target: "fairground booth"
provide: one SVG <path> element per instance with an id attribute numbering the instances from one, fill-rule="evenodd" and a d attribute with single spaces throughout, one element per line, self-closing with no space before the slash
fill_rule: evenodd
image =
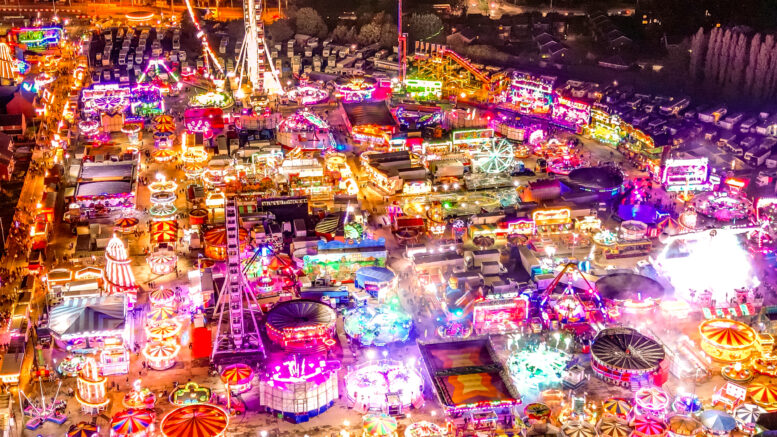
<path id="1" fill-rule="evenodd" d="M 346 115 L 346 122 L 354 140 L 367 147 L 379 150 L 387 148 L 391 137 L 399 130 L 399 124 L 389 109 L 386 101 L 363 101 L 355 103 L 340 103 Z"/>
<path id="2" fill-rule="evenodd" d="M 521 400 L 507 373 L 499 362 L 490 340 L 485 339 L 419 344 L 422 359 L 451 426 L 460 430 L 491 431 L 497 428 L 509 430 L 514 417 L 514 410 Z"/>

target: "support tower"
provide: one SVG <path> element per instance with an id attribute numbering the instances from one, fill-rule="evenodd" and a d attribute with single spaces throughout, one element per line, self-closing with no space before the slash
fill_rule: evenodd
<path id="1" fill-rule="evenodd" d="M 244 357 L 248 356 L 255 360 L 263 359 L 265 353 L 257 321 L 257 313 L 261 311 L 253 292 L 245 280 L 242 270 L 239 237 L 240 224 L 236 201 L 233 196 L 227 200 L 225 208 L 227 247 L 227 268 L 225 281 L 220 292 L 214 315 L 218 320 L 216 338 L 212 354 L 212 361 L 228 361 L 232 358 Z"/>

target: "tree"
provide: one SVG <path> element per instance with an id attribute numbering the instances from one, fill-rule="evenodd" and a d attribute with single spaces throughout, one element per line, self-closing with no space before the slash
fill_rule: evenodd
<path id="1" fill-rule="evenodd" d="M 715 78 L 713 78 L 717 84 L 722 85 L 724 81 L 729 62 L 731 38 L 732 38 L 732 33 L 730 29 L 726 29 L 723 37 L 718 56 L 718 60 L 717 73 Z"/>
<path id="2" fill-rule="evenodd" d="M 757 98 L 763 97 L 764 85 L 769 71 L 770 59 L 770 54 L 774 44 L 774 37 L 771 35 L 767 35 L 761 45 L 758 56 L 753 84 L 753 96 Z"/>
<path id="3" fill-rule="evenodd" d="M 291 21 L 287 19 L 280 19 L 266 26 L 266 31 L 270 39 L 276 43 L 288 40 L 294 36 L 294 32 Z"/>
<path id="4" fill-rule="evenodd" d="M 375 43 L 379 41 L 381 37 L 381 24 L 371 21 L 360 28 L 357 38 L 357 42 L 362 45 L 370 45 Z"/>
<path id="5" fill-rule="evenodd" d="M 698 76 L 699 71 L 698 71 L 704 51 L 704 46 L 706 41 L 703 27 L 700 27 L 697 32 L 693 37 L 691 43 L 691 51 L 689 72 L 691 79 L 695 80 Z"/>
<path id="6" fill-rule="evenodd" d="M 745 95 L 752 96 L 753 79 L 754 79 L 755 70 L 761 43 L 761 37 L 760 33 L 756 33 L 753 37 L 750 43 L 750 48 L 749 57 L 745 73 L 743 90 Z"/>
<path id="7" fill-rule="evenodd" d="M 354 39 L 354 35 L 355 31 L 353 26 L 349 26 L 342 24 L 338 24 L 334 29 L 332 33 L 332 37 L 333 41 L 337 43 L 341 43 L 352 42 Z"/>
<path id="8" fill-rule="evenodd" d="M 713 28 L 710 34 L 707 50 L 705 64 L 705 78 L 708 82 L 712 82 L 716 72 L 716 67 L 717 61 L 716 57 L 717 53 L 717 48 L 719 44 L 720 34 L 720 28 Z"/>
<path id="9" fill-rule="evenodd" d="M 296 29 L 298 33 L 314 36 L 321 38 L 326 37 L 328 30 L 326 25 L 320 15 L 314 9 L 307 7 L 298 10 L 296 16 Z"/>
<path id="10" fill-rule="evenodd" d="M 383 23 L 381 30 L 381 37 L 379 41 L 380 45 L 385 48 L 389 48 L 393 47 L 398 44 L 398 35 L 397 28 L 396 24 L 392 23 Z"/>
<path id="11" fill-rule="evenodd" d="M 436 42 L 441 41 L 443 36 L 443 24 L 441 20 L 437 15 L 429 13 L 425 14 L 421 14 L 413 13 L 407 21 L 407 28 L 411 41 Z"/>
<path id="12" fill-rule="evenodd" d="M 726 88 L 731 95 L 736 95 L 742 91 L 743 85 L 743 77 L 747 53 L 747 44 L 745 35 L 741 33 L 738 36 L 736 44 L 732 44 L 733 50 L 733 56 L 731 66 L 729 70 L 727 87 Z"/>

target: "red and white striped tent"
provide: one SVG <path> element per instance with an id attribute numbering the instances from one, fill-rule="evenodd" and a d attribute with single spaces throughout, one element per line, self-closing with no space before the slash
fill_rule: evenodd
<path id="1" fill-rule="evenodd" d="M 134 275 L 130 266 L 130 260 L 124 244 L 115 234 L 106 247 L 106 263 L 104 271 L 105 288 L 108 294 L 114 294 L 125 293 L 130 307 L 137 301 L 137 286 Z"/>

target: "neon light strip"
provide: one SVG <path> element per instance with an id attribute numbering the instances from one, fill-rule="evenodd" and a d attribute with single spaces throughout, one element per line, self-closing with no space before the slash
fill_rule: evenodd
<path id="1" fill-rule="evenodd" d="M 204 52 L 211 57 L 214 64 L 223 75 L 225 70 L 223 69 L 215 55 L 210 48 L 205 32 L 203 31 L 191 5 L 190 0 L 185 0 L 186 7 L 194 24 L 198 31 L 197 35 L 200 39 L 202 43 Z"/>

